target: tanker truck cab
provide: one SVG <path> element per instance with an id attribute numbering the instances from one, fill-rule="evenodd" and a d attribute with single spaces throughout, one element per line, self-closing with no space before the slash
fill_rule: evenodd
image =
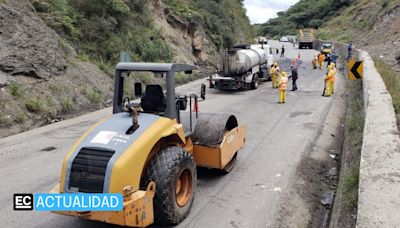
<path id="1" fill-rule="evenodd" d="M 257 89 L 260 81 L 260 79 L 266 78 L 268 73 L 267 54 L 264 50 L 258 47 L 242 44 L 240 44 L 226 50 L 222 59 L 222 69 L 218 71 L 208 79 L 210 84 L 210 88 L 214 88 L 222 90 L 234 90 Z"/>
<path id="2" fill-rule="evenodd" d="M 217 169 L 224 174 L 229 173 L 235 165 L 238 151 L 243 147 L 245 140 L 245 127 L 239 124 L 234 115 L 217 113 L 199 113 L 198 102 L 199 98 L 196 94 L 180 95 L 175 94 L 175 72 L 191 73 L 196 67 L 184 64 L 160 63 L 119 63 L 116 67 L 113 106 L 113 114 L 109 117 L 101 120 L 82 135 L 72 147 L 65 157 L 62 166 L 60 182 L 49 193 L 121 193 L 123 197 L 123 209 L 119 211 L 53 211 L 55 213 L 124 226 L 137 227 L 145 227 L 155 223 L 165 225 L 178 224 L 189 214 L 196 191 L 197 173 L 197 166 Z M 162 77 L 159 84 L 147 85 L 143 94 L 141 83 L 135 83 L 134 75 L 139 72 L 153 73 Z M 201 97 L 205 100 L 205 86 L 202 86 Z M 133 101 L 133 95 L 142 99 Z"/>

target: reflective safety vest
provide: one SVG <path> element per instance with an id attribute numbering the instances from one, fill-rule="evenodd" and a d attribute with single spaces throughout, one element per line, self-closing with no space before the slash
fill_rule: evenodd
<path id="1" fill-rule="evenodd" d="M 325 55 L 323 54 L 319 54 L 318 59 L 319 62 L 323 62 L 325 59 Z"/>
<path id="2" fill-rule="evenodd" d="M 277 73 L 281 70 L 280 69 L 279 67 L 276 67 L 274 72 L 275 76 L 278 76 L 279 73 Z"/>
<path id="3" fill-rule="evenodd" d="M 275 66 L 273 66 L 272 68 L 271 66 L 270 73 L 272 76 L 274 74 L 276 70 Z"/>
<path id="4" fill-rule="evenodd" d="M 281 77 L 279 83 L 279 90 L 284 91 L 282 90 L 286 90 L 288 81 L 288 78 L 286 77 Z"/>
<path id="5" fill-rule="evenodd" d="M 325 78 L 327 82 L 333 82 L 335 78 L 335 75 L 334 70 L 329 70 Z"/>
<path id="6" fill-rule="evenodd" d="M 336 79 L 336 74 L 337 72 L 335 67 L 332 71 L 333 71 L 333 75 L 332 80 L 335 81 Z"/>

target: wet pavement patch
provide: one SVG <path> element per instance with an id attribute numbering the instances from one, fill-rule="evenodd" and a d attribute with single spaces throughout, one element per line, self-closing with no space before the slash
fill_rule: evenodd
<path id="1" fill-rule="evenodd" d="M 305 127 L 305 128 L 313 130 L 314 129 L 318 128 L 319 125 L 316 123 L 306 123 L 302 125 Z"/>
<path id="2" fill-rule="evenodd" d="M 47 147 L 39 151 L 42 152 L 47 152 L 52 151 L 56 149 L 56 147 L 50 146 L 52 147 Z"/>
<path id="3" fill-rule="evenodd" d="M 311 112 L 292 112 L 289 116 L 290 118 L 294 118 L 301 115 L 309 115 L 313 113 Z"/>

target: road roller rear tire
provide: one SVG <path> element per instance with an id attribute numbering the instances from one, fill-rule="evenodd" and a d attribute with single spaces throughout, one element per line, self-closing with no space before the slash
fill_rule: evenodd
<path id="1" fill-rule="evenodd" d="M 156 184 L 156 190 L 154 198 L 154 218 L 156 224 L 165 225 L 174 225 L 180 223 L 188 215 L 194 199 L 195 189 L 196 189 L 197 175 L 196 166 L 192 155 L 179 147 L 168 147 L 155 155 L 149 163 L 144 179 L 144 183 L 146 184 L 153 180 Z"/>

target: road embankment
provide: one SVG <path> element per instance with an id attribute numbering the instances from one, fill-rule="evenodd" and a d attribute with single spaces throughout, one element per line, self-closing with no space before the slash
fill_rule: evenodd
<path id="1" fill-rule="evenodd" d="M 396 124 L 396 119 L 391 97 L 380 75 L 375 67 L 373 60 L 367 52 L 361 51 L 360 58 L 364 60 L 364 67 L 363 90 L 364 97 L 365 119 L 360 167 L 359 198 L 358 204 L 357 227 L 397 227 L 400 223 L 400 218 L 398 215 L 400 208 L 400 146 L 400 142 L 399 131 Z"/>
<path id="2" fill-rule="evenodd" d="M 365 119 L 362 134 L 362 140 L 360 156 L 359 173 L 359 180 L 356 227 L 397 227 L 400 223 L 400 218 L 397 213 L 400 209 L 400 143 L 399 130 L 397 126 L 395 113 L 391 97 L 380 74 L 379 74 L 371 57 L 367 52 L 360 50 L 355 50 L 353 54 L 356 59 L 364 60 L 364 72 L 362 84 L 362 93 Z M 331 227 L 337 227 L 341 223 L 334 217 L 341 217 L 342 207 L 344 200 L 341 194 L 341 189 L 346 183 L 346 176 L 353 167 L 357 167 L 359 165 L 349 163 L 350 152 L 346 148 L 351 135 L 345 135 L 345 142 L 342 161 L 340 180 L 338 191 L 338 196 L 335 202 L 335 209 L 333 210 Z M 339 61 L 343 63 L 341 69 L 347 71 L 344 60 L 347 55 L 347 45 L 335 42 L 334 47 L 340 57 Z M 317 41 L 315 47 L 318 51 L 322 41 Z M 351 114 L 348 118 L 354 117 Z"/>

